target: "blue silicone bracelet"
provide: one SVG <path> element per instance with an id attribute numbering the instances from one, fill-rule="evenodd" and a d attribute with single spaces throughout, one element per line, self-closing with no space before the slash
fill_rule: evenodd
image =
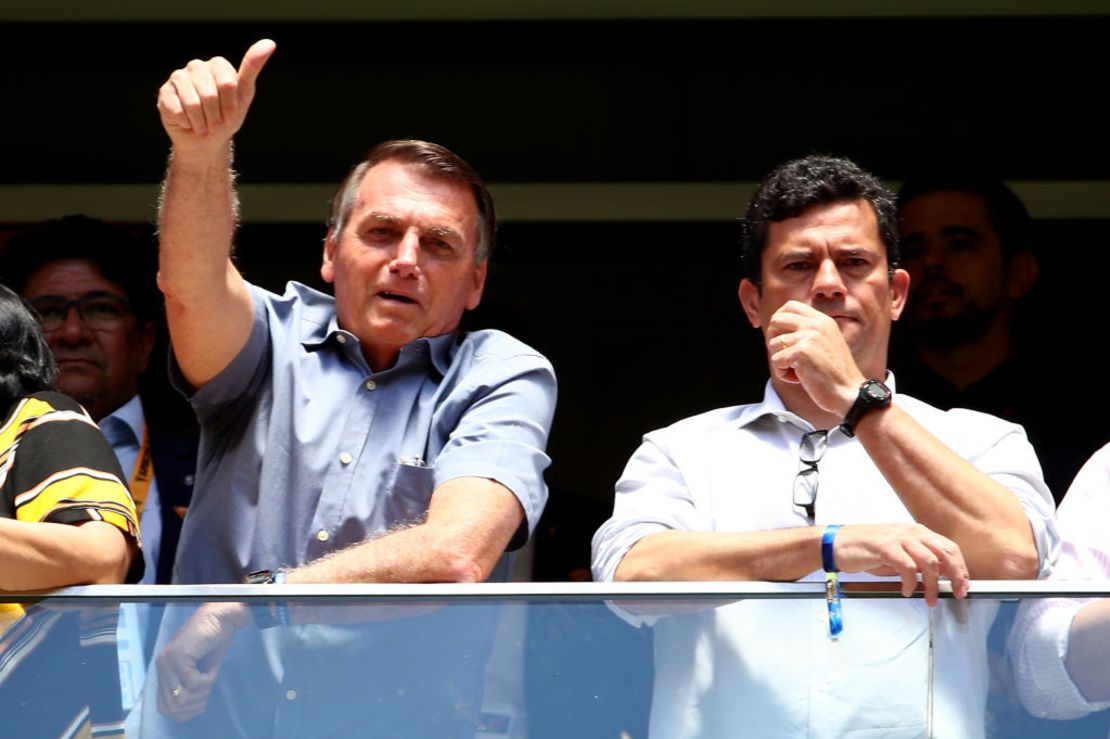
<path id="1" fill-rule="evenodd" d="M 822 537 L 822 564 L 825 571 L 826 598 L 829 622 L 830 636 L 833 640 L 837 640 L 843 629 L 843 618 L 841 604 L 841 589 L 833 551 L 836 534 L 841 525 L 828 525 L 824 531 Z"/>
<path id="2" fill-rule="evenodd" d="M 822 537 L 822 559 L 823 569 L 827 572 L 838 572 L 836 565 L 833 551 L 836 534 L 841 525 L 836 524 L 827 526 L 824 531 Z"/>

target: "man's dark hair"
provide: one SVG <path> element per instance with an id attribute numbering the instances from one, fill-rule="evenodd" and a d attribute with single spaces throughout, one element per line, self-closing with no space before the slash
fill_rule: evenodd
<path id="1" fill-rule="evenodd" d="M 478 240 L 475 251 L 475 260 L 481 262 L 491 255 L 496 242 L 497 220 L 492 198 L 483 180 L 469 164 L 457 155 L 441 145 L 419 140 L 392 140 L 377 145 L 369 152 L 364 160 L 353 168 L 332 200 L 328 224 L 335 242 L 340 238 L 356 201 L 358 189 L 369 170 L 376 165 L 388 161 L 398 161 L 412 166 L 429 176 L 468 185 L 474 194 L 479 217 Z"/>
<path id="2" fill-rule="evenodd" d="M 38 322 L 27 302 L 9 288 L 0 285 L 0 412 L 6 413 L 16 400 L 32 393 L 47 390 L 53 390 L 56 367 L 52 352 L 46 342 Z"/>
<path id="3" fill-rule="evenodd" d="M 1034 249 L 1034 227 L 1025 205 L 1009 187 L 999 179 L 972 173 L 933 173 L 908 179 L 898 193 L 897 202 L 899 214 L 909 202 L 918 197 L 939 192 L 957 192 L 977 195 L 982 198 L 990 221 L 998 237 L 1004 259 L 1007 263 L 1016 254 Z"/>
<path id="4" fill-rule="evenodd" d="M 744 221 L 742 253 L 744 274 L 757 285 L 761 283 L 762 254 L 766 249 L 770 225 L 800 215 L 810 207 L 848 201 L 864 200 L 872 206 L 877 218 L 879 236 L 885 248 L 889 270 L 894 270 L 899 261 L 895 196 L 874 176 L 847 159 L 818 155 L 812 155 L 784 163 L 772 171 L 760 184 L 748 207 Z"/>
<path id="5" fill-rule="evenodd" d="M 59 260 L 87 260 L 96 266 L 104 278 L 120 286 L 126 294 L 131 309 L 141 323 L 157 320 L 162 302 L 156 286 L 157 254 L 152 244 L 145 244 L 126 229 L 81 215 L 72 215 L 52 220 L 11 237 L 4 248 L 0 262 L 0 280 L 17 292 L 22 294 L 31 278 L 42 267 Z"/>

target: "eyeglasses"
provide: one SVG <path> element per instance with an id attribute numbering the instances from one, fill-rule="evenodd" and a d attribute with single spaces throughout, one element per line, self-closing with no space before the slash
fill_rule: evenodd
<path id="1" fill-rule="evenodd" d="M 816 430 L 803 434 L 800 445 L 800 468 L 794 480 L 793 491 L 793 505 L 804 508 L 808 519 L 813 520 L 815 516 L 815 503 L 817 495 L 819 475 L 818 464 L 824 455 L 828 445 L 827 438 L 828 430 Z"/>
<path id="2" fill-rule="evenodd" d="M 75 300 L 51 295 L 42 296 L 30 301 L 37 312 L 43 331 L 48 333 L 59 330 L 63 325 L 71 309 L 76 309 L 81 318 L 88 327 L 98 331 L 113 331 L 118 329 L 123 321 L 130 313 L 129 301 L 124 297 L 101 291 L 88 292 Z"/>

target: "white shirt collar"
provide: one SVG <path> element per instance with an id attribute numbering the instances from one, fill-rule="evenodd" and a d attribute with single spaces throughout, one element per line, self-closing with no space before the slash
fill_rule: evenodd
<path id="1" fill-rule="evenodd" d="M 807 430 L 814 430 L 809 422 L 785 408 L 784 403 L 773 386 L 769 378 L 765 386 L 764 399 L 759 403 L 744 406 L 737 420 L 737 427 L 742 428 L 765 416 L 773 416 L 781 420 L 789 421 L 800 428 Z M 896 393 L 895 380 L 893 373 L 887 370 L 884 382 L 890 389 L 892 393 Z"/>

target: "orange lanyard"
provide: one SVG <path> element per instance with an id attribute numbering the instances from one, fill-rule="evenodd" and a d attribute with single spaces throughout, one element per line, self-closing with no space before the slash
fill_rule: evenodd
<path id="1" fill-rule="evenodd" d="M 154 473 L 153 460 L 150 450 L 149 433 L 149 427 L 144 423 L 144 434 L 130 479 L 129 488 L 136 507 L 136 515 L 140 517 L 152 482 Z"/>

